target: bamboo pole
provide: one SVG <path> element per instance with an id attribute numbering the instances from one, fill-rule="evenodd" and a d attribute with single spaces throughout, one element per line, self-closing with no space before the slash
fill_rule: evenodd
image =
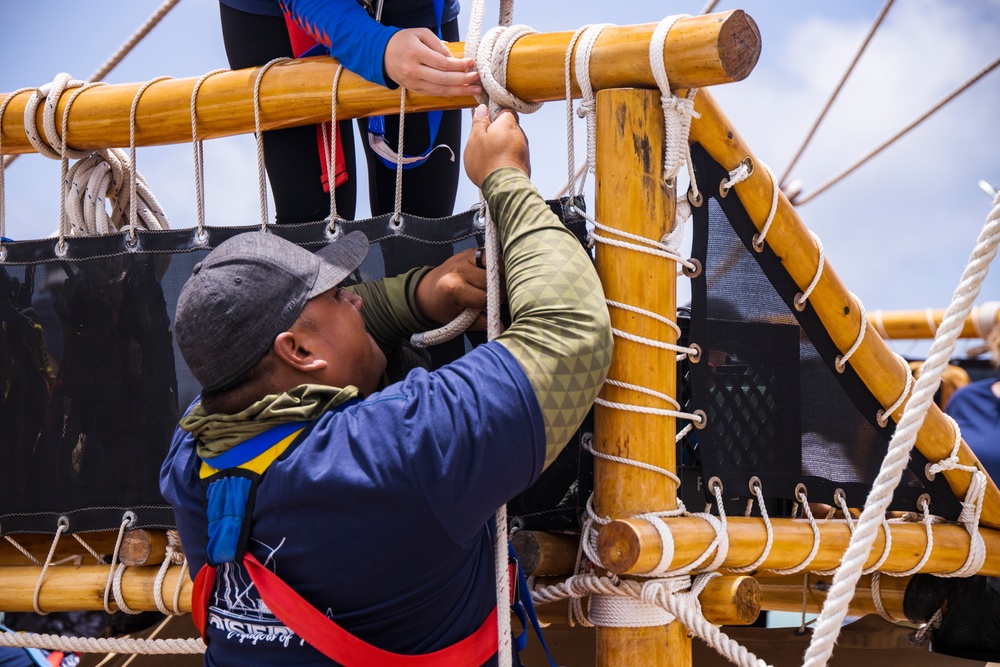
<path id="1" fill-rule="evenodd" d="M 755 575 L 762 593 L 762 608 L 770 611 L 799 612 L 803 611 L 803 584 L 805 587 L 805 613 L 819 613 L 832 585 L 832 576 L 812 575 L 805 577 L 801 574 L 783 576 L 763 573 Z M 912 578 L 881 576 L 879 580 L 879 595 L 884 611 L 897 622 L 923 623 L 927 618 L 908 618 L 904 609 L 905 594 Z M 848 615 L 854 617 L 878 613 L 872 586 L 872 575 L 863 575 L 857 585 L 849 607 Z"/>
<path id="2" fill-rule="evenodd" d="M 580 538 L 579 534 L 567 534 L 522 530 L 513 534 L 510 541 L 517 555 L 518 561 L 526 576 L 560 576 L 573 574 L 575 567 Z"/>
<path id="3" fill-rule="evenodd" d="M 943 321 L 945 309 L 927 309 L 925 310 L 891 311 L 876 311 L 868 313 L 868 319 L 878 333 L 885 339 L 931 339 Z M 961 338 L 986 338 L 994 326 L 1000 325 L 1000 302 L 989 302 L 973 308 L 962 327 Z"/>
<path id="4" fill-rule="evenodd" d="M 597 94 L 597 128 L 596 219 L 625 233 L 658 240 L 671 230 L 675 213 L 675 192 L 663 180 L 664 127 L 658 92 L 649 90 L 604 90 Z M 676 312 L 675 264 L 625 248 L 597 243 L 596 264 L 608 300 L 627 303 L 669 317 Z M 675 471 L 675 418 L 596 406 L 595 413 L 595 445 L 599 452 L 652 464 L 670 471 Z M 595 509 L 601 516 L 619 517 L 676 508 L 676 487 L 655 472 L 598 458 L 595 462 Z M 666 626 L 638 628 L 597 627 L 597 666 L 635 664 L 665 667 L 688 667 L 691 663 L 691 642 L 684 627 L 675 621 Z M 609 377 L 670 395 L 676 394 L 676 353 L 617 337 Z M 625 310 L 610 308 L 612 325 L 617 329 L 655 340 L 675 342 L 676 335 L 663 323 Z M 608 401 L 663 408 L 662 402 L 645 394 L 605 384 L 601 397 Z"/>
<path id="5" fill-rule="evenodd" d="M 664 60 L 672 86 L 697 88 L 745 79 L 756 63 L 760 52 L 760 34 L 754 21 L 740 9 L 727 12 L 679 19 L 665 42 Z M 330 120 L 331 86 L 338 63 L 329 57 L 315 57 L 276 65 L 264 76 L 260 87 L 262 128 L 270 130 Z M 83 92 L 73 104 L 69 119 L 68 145 L 79 150 L 126 146 L 129 142 L 129 109 L 141 83 L 104 86 Z M 564 59 L 573 32 L 528 35 L 517 41 L 510 53 L 507 86 L 516 96 L 529 101 L 551 101 L 565 98 Z M 647 50 L 656 24 L 607 28 L 596 42 L 590 65 L 593 88 L 632 87 L 655 88 Z M 203 83 L 198 98 L 199 138 L 207 139 L 254 132 L 253 91 L 257 68 L 214 75 Z M 190 97 L 197 77 L 157 82 L 144 93 L 137 107 L 136 145 L 144 146 L 191 141 Z M 347 71 L 341 78 L 337 117 L 343 119 L 398 113 L 400 93 L 368 82 Z M 2 147 L 5 154 L 34 152 L 24 133 L 23 114 L 29 92 L 12 99 L 3 119 Z M 407 95 L 408 111 L 473 107 L 477 102 L 471 97 L 439 98 L 415 93 Z M 461 42 L 448 45 L 459 56 L 465 48 Z M 57 106 L 57 118 L 61 118 L 67 96 Z M 579 86 L 573 81 L 573 94 L 579 97 Z M 42 131 L 40 104 L 37 127 Z"/>
<path id="6" fill-rule="evenodd" d="M 644 519 L 631 518 L 613 521 L 602 527 L 598 535 L 598 549 L 603 565 L 616 574 L 641 574 L 651 572 L 661 560 L 663 547 L 660 534 L 652 524 Z M 771 519 L 774 538 L 772 548 L 759 569 L 786 569 L 796 567 L 806 560 L 813 546 L 813 531 L 807 521 L 795 519 Z M 672 517 L 664 519 L 673 537 L 672 569 L 684 567 L 696 561 L 715 539 L 715 531 L 705 520 L 695 517 Z M 930 557 L 919 572 L 941 574 L 955 572 L 965 563 L 970 543 L 969 533 L 961 525 L 932 524 L 933 547 Z M 729 549 L 721 568 L 737 568 L 749 566 L 761 556 L 767 536 L 764 522 L 761 518 L 729 517 L 727 523 Z M 916 566 L 926 551 L 926 528 L 920 523 L 890 523 L 891 542 L 889 556 L 879 569 L 884 572 L 904 572 Z M 819 521 L 820 547 L 808 570 L 829 570 L 838 566 L 850 540 L 850 530 L 843 520 Z M 987 556 L 979 575 L 1000 576 L 1000 530 L 979 528 L 985 543 Z M 880 530 L 865 563 L 866 568 L 874 565 L 882 555 L 885 547 L 885 533 Z"/>
<path id="7" fill-rule="evenodd" d="M 119 560 L 126 565 L 155 565 L 163 562 L 167 540 L 165 531 L 148 531 L 143 529 L 125 530 L 119 554 Z M 53 563 L 72 558 L 79 559 L 79 564 L 96 562 L 93 556 L 73 535 L 61 535 L 52 559 Z M 55 537 L 51 534 L 16 534 L 9 537 L 29 552 L 40 562 L 44 561 Z M 102 531 L 79 534 L 80 538 L 98 554 L 109 557 L 113 554 L 119 531 Z M 5 538 L 0 543 L 0 566 L 11 565 L 29 565 L 34 563 Z"/>
<path id="8" fill-rule="evenodd" d="M 690 131 L 690 141 L 701 145 L 723 168 L 732 169 L 749 156 L 757 166 L 749 178 L 735 185 L 735 189 L 748 214 L 758 229 L 762 228 L 769 212 L 773 185 L 766 171 L 724 115 L 710 93 L 702 91 L 696 96 L 695 107 L 700 116 L 693 119 Z M 797 285 L 804 290 L 814 278 L 818 263 L 818 247 L 792 205 L 779 192 L 778 208 L 765 242 L 782 261 L 782 265 Z M 870 323 L 864 322 L 867 329 L 863 342 L 848 362 L 882 406 L 891 406 L 903 392 L 908 371 L 904 363 L 889 349 Z M 855 343 L 861 324 L 860 311 L 853 297 L 844 286 L 827 259 L 822 275 L 809 300 L 837 348 L 845 352 Z M 932 463 L 949 457 L 955 440 L 953 426 L 939 409 L 932 404 L 917 438 L 916 447 Z M 991 479 L 984 498 L 981 523 L 992 528 L 1000 527 L 1000 492 Z M 950 470 L 943 473 L 956 497 L 963 499 L 969 486 L 971 473 L 960 470 Z M 983 467 L 963 440 L 959 453 L 960 464 Z M 891 415 L 897 422 L 902 414 L 902 406 Z M 711 189 L 711 184 L 701 184 L 702 189 Z"/>
<path id="9" fill-rule="evenodd" d="M 85 565 L 81 566 L 55 566 L 47 569 L 39 594 L 39 606 L 46 611 L 66 611 L 99 610 L 104 608 L 103 602 L 110 566 Z M 0 566 L 0 610 L 11 612 L 34 612 L 33 595 L 43 568 L 38 566 Z M 121 580 L 122 596 L 126 605 L 134 611 L 155 611 L 154 584 L 159 568 L 155 566 L 126 567 Z M 161 590 L 164 603 L 171 609 L 178 578 L 183 576 L 178 607 L 181 612 L 191 612 L 192 580 L 181 566 L 169 566 Z"/>

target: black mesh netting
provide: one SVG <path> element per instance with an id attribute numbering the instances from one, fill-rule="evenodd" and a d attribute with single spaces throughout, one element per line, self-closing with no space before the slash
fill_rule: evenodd
<path id="1" fill-rule="evenodd" d="M 881 428 L 874 417 L 881 407 L 850 367 L 842 374 L 833 370 L 837 351 L 810 304 L 800 313 L 790 305 L 798 290 L 769 246 L 759 253 L 750 251 L 752 236 L 757 232 L 734 190 L 722 198 L 717 187 L 729 174 L 698 145 L 693 148 L 696 175 L 706 201 L 694 210 L 693 254 L 705 269 L 692 282 L 690 341 L 702 349 L 700 360 L 689 365 L 691 395 L 690 410 L 704 410 L 709 419 L 706 428 L 694 431 L 703 487 L 713 476 L 721 481 L 726 499 L 754 497 L 748 487 L 752 477 L 760 478 L 766 498 L 794 501 L 796 484 L 806 485 L 809 501 L 833 504 L 835 490 L 842 489 L 850 506 L 862 507 L 884 457 L 894 424 Z M 923 474 L 927 461 L 914 449 L 909 467 L 894 495 L 890 510 L 916 511 L 918 497 L 927 492 L 934 513 L 954 520 L 961 508 L 941 476 L 931 483 Z"/>
<path id="2" fill-rule="evenodd" d="M 255 228 L 208 228 L 208 243 L 199 246 L 194 229 L 138 233 L 138 245 L 130 249 L 123 234 L 69 239 L 65 255 L 57 258 L 54 239 L 5 243 L 6 258 L 0 264 L 0 461 L 0 534 L 56 531 L 60 516 L 69 521 L 69 532 L 118 529 L 125 511 L 134 513 L 136 528 L 172 528 L 174 517 L 158 491 L 158 472 L 179 416 L 201 390 L 186 367 L 172 337 L 172 320 L 179 292 L 195 264 L 224 239 Z M 388 265 L 398 273 L 414 266 L 439 263 L 456 251 L 480 244 L 482 231 L 475 210 L 448 218 L 432 220 L 404 216 L 402 229 L 391 230 L 388 216 L 344 223 L 345 231 L 361 229 L 374 245 L 353 280 L 382 278 Z M 514 502 L 518 512 L 552 518 L 552 528 L 576 521 L 581 463 L 577 436 L 539 485 Z M 432 354 L 410 350 L 389 362 L 399 375 L 415 364 L 437 366 L 461 355 L 469 346 L 486 340 L 479 334 L 434 348 Z M 270 231 L 314 250 L 329 241 L 325 222 L 272 227 Z M 583 243 L 585 230 L 582 218 L 562 216 L 565 200 L 549 204 Z"/>

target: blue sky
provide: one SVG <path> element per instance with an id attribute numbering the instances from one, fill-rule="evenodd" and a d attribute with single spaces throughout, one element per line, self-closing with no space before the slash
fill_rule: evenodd
<path id="1" fill-rule="evenodd" d="M 860 296 L 869 310 L 946 307 L 991 205 L 977 184 L 980 179 L 1000 185 L 1000 143 L 996 135 L 1000 98 L 1000 71 L 995 71 L 900 142 L 836 186 L 799 209 L 804 222 L 824 241 L 828 261 L 848 288 Z M 810 191 L 908 123 L 1000 53 L 1000 0 L 908 0 L 896 3 L 793 174 Z M 740 7 L 759 24 L 764 48 L 759 63 L 748 79 L 712 91 L 757 156 L 781 174 L 863 39 L 882 2 L 854 0 L 811 0 L 807 2 L 748 1 L 741 3 L 719 2 L 716 11 Z M 59 71 L 86 78 L 159 4 L 159 0 L 124 2 L 117 0 L 6 2 L 0 8 L 0 92 L 47 82 Z M 227 65 L 221 39 L 217 0 L 183 0 L 105 80 L 113 83 L 143 81 L 159 76 L 190 77 Z M 249 224 L 259 219 L 253 138 L 244 135 L 205 144 L 208 224 Z M 620 25 L 653 22 L 674 13 L 699 13 L 704 1 L 608 2 L 604 0 L 523 0 L 515 5 L 515 21 L 542 31 L 572 30 L 587 23 L 610 22 Z M 7 235 L 18 239 L 49 236 L 58 225 L 58 164 L 36 155 L 19 158 L 7 172 Z M 138 166 L 177 228 L 196 224 L 191 146 L 183 145 L 139 149 Z M 544 195 L 553 196 L 566 179 L 564 106 L 555 102 L 521 120 L 532 143 L 533 177 Z M 1000 299 L 1000 271 L 994 267 L 977 302 Z M 473 185 L 461 184 L 457 208 L 473 205 L 477 198 Z M 899 350 L 918 353 L 924 344 L 904 344 Z M 582 123 L 576 127 L 578 142 L 584 135 Z"/>

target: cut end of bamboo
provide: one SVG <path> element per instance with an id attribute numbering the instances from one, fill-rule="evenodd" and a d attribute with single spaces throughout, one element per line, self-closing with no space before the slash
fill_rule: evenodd
<path id="1" fill-rule="evenodd" d="M 736 10 L 727 16 L 719 32 L 717 45 L 720 61 L 728 75 L 735 81 L 743 80 L 751 73 L 758 61 L 761 51 L 761 37 L 759 29 L 755 21 L 744 10 Z"/>

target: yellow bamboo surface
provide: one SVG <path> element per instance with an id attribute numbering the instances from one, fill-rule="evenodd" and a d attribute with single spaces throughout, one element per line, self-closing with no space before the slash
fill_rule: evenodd
<path id="1" fill-rule="evenodd" d="M 750 156 L 757 166 L 750 177 L 733 186 L 753 223 L 761 230 L 767 218 L 774 185 L 765 170 L 724 114 L 709 92 L 703 90 L 696 96 L 695 109 L 701 115 L 692 120 L 689 141 L 699 144 L 726 169 L 732 169 Z M 778 208 L 766 240 L 790 276 L 802 290 L 813 280 L 818 264 L 818 247 L 793 206 L 779 191 Z M 891 406 L 904 391 L 907 367 L 887 346 L 869 322 L 864 322 L 867 329 L 863 342 L 848 362 L 883 407 Z M 857 304 L 827 259 L 822 275 L 809 300 L 836 346 L 843 352 L 855 343 L 862 321 Z M 954 429 L 941 410 L 932 404 L 914 445 L 932 463 L 949 457 L 955 440 Z M 1000 527 L 1000 494 L 995 483 L 990 479 L 984 498 L 981 524 L 995 528 Z M 950 469 L 943 474 L 957 497 L 963 500 L 969 486 L 971 473 Z M 960 464 L 983 467 L 963 440 L 959 453 Z M 898 422 L 903 410 L 901 405 L 891 416 Z M 703 183 L 702 190 L 709 190 L 714 185 Z"/>
<path id="2" fill-rule="evenodd" d="M 659 531 L 646 519 L 633 518 L 613 521 L 600 529 L 598 536 L 598 550 L 604 565 L 615 574 L 641 574 L 651 572 L 661 560 L 663 547 Z M 772 548 L 759 569 L 786 569 L 798 567 L 808 558 L 814 544 L 814 534 L 808 521 L 795 519 L 771 519 L 774 535 Z M 729 517 L 726 522 L 729 547 L 722 569 L 751 566 L 762 554 L 768 536 L 762 518 Z M 941 523 L 932 525 L 933 547 L 929 558 L 919 572 L 942 574 L 956 571 L 965 563 L 970 543 L 969 534 L 963 526 Z M 705 520 L 695 517 L 673 517 L 664 519 L 673 537 L 674 547 L 671 569 L 685 567 L 695 562 L 713 542 L 716 532 Z M 922 523 L 890 523 L 891 543 L 888 557 L 878 570 L 885 572 L 905 572 L 917 565 L 927 549 L 926 528 Z M 820 547 L 807 569 L 815 571 L 830 570 L 838 566 L 850 540 L 850 529 L 843 520 L 819 521 Z M 979 575 L 1000 576 L 1000 531 L 980 527 L 986 550 L 986 559 Z M 880 529 L 865 563 L 865 568 L 873 566 L 883 554 L 886 534 Z"/>
<path id="3" fill-rule="evenodd" d="M 617 89 L 601 91 L 597 96 L 597 152 L 596 219 L 622 232 L 658 240 L 671 230 L 675 214 L 675 193 L 663 180 L 664 126 L 658 91 Z M 607 299 L 663 314 L 676 312 L 676 264 L 620 247 L 597 242 L 596 263 Z M 652 464 L 673 472 L 676 466 L 674 447 L 662 445 L 673 440 L 675 418 L 599 406 L 595 407 L 595 442 L 598 452 Z M 602 516 L 621 517 L 676 507 L 676 488 L 655 472 L 599 458 L 595 460 L 595 509 Z M 626 628 L 597 627 L 597 665 L 643 664 L 664 667 L 688 667 L 691 662 L 691 645 L 685 629 L 676 621 L 665 627 Z M 617 337 L 608 378 L 672 395 L 676 392 L 676 353 Z M 677 335 L 661 322 L 629 311 L 610 308 L 612 327 L 646 338 L 674 342 Z M 666 407 L 659 399 L 631 390 L 605 384 L 600 397 L 608 401 L 661 408 Z M 614 238 L 613 232 L 600 231 L 601 236 Z"/>
<path id="4" fill-rule="evenodd" d="M 664 46 L 664 61 L 671 84 L 677 87 L 701 87 L 743 80 L 753 68 L 760 53 L 760 34 L 754 21 L 740 9 L 727 12 L 679 19 L 670 31 Z M 260 85 L 261 127 L 271 129 L 312 124 L 331 119 L 331 86 L 338 63 L 330 57 L 314 57 L 275 65 L 267 71 Z M 141 83 L 102 86 L 82 93 L 72 105 L 69 120 L 68 145 L 81 150 L 129 145 L 129 110 Z M 518 40 L 509 54 L 507 84 L 510 91 L 526 101 L 551 101 L 565 98 L 564 56 L 573 32 L 531 34 Z M 607 28 L 597 41 L 591 59 L 591 79 L 595 90 L 616 87 L 656 88 L 647 52 L 655 24 Z M 205 139 L 254 132 L 253 90 L 258 68 L 218 74 L 205 81 L 198 93 L 199 138 Z M 191 141 L 190 99 L 197 77 L 158 82 L 146 90 L 137 107 L 136 145 L 144 146 Z M 375 85 L 345 71 L 340 83 L 338 119 L 399 113 L 399 92 Z M 23 93 L 10 102 L 0 128 L 3 154 L 34 152 L 24 133 L 23 112 L 30 93 Z M 471 107 L 477 103 L 470 97 L 441 98 L 414 94 L 407 96 L 409 111 Z M 459 56 L 465 49 L 461 42 L 448 45 Z M 64 95 L 56 111 L 60 119 L 68 95 Z M 42 130 L 42 105 L 38 106 L 38 129 Z M 579 88 L 573 78 L 573 96 L 579 96 Z"/>
<path id="5" fill-rule="evenodd" d="M 945 313 L 944 309 L 927 309 L 923 310 L 887 311 L 868 311 L 868 320 L 884 339 L 928 339 L 933 338 L 937 329 L 942 323 Z M 1000 324 L 1000 302 L 989 302 L 973 308 L 963 325 L 961 338 L 986 338 L 993 327 Z"/>
<path id="6" fill-rule="evenodd" d="M 803 608 L 803 586 L 805 586 L 805 612 L 810 613 L 819 613 L 826 599 L 827 593 L 832 585 L 833 576 L 811 575 L 806 579 L 802 574 L 788 575 L 763 574 L 755 574 L 763 597 L 762 608 L 770 611 L 801 612 Z M 906 589 L 911 581 L 911 577 L 891 577 L 883 575 L 879 579 L 879 599 L 885 612 L 897 622 L 922 622 L 928 619 L 908 619 L 904 610 L 904 600 Z M 857 585 L 849 606 L 848 616 L 858 617 L 878 613 L 872 583 L 873 575 L 863 575 Z"/>
<path id="7" fill-rule="evenodd" d="M 93 565 L 73 566 L 60 565 L 48 568 L 39 595 L 39 605 L 43 611 L 103 610 L 104 591 L 108 580 L 110 566 Z M 42 568 L 38 566 L 0 566 L 0 610 L 11 612 L 34 612 L 33 596 Z M 127 567 L 122 575 L 121 586 L 123 600 L 130 609 L 137 611 L 156 611 L 154 582 L 160 567 L 154 566 Z M 187 570 L 179 566 L 169 566 L 162 587 L 162 597 L 167 609 L 171 609 L 179 576 L 183 577 L 178 605 L 180 612 L 191 612 L 192 581 Z M 118 607 L 112 601 L 112 608 Z"/>

